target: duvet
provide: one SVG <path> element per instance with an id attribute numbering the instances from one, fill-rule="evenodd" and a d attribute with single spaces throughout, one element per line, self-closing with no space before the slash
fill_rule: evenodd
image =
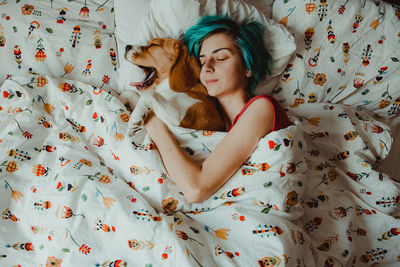
<path id="1" fill-rule="evenodd" d="M 306 181 L 304 173 L 306 168 L 305 145 L 299 126 L 293 126 L 270 135 L 261 141 L 259 147 L 233 178 L 208 201 L 202 204 L 189 205 L 177 188 L 169 179 L 158 153 L 145 131 L 128 127 L 129 113 L 117 99 L 98 88 L 83 83 L 54 79 L 47 76 L 17 77 L 5 82 L 1 90 L 1 191 L 1 247 L 8 263 L 19 264 L 34 260 L 41 263 L 58 262 L 71 266 L 114 265 L 122 266 L 129 265 L 138 266 L 167 264 L 173 266 L 251 265 L 272 262 L 312 262 L 309 240 L 305 231 L 297 221 L 303 213 L 302 202 Z M 185 150 L 197 160 L 203 161 L 225 133 L 177 128 L 172 128 Z"/>
<path id="2" fill-rule="evenodd" d="M 0 222 L 0 251 L 2 264 L 25 266 L 33 262 L 48 266 L 196 266 L 319 266 L 325 264 L 370 264 L 376 262 L 395 263 L 398 252 L 398 217 L 399 184 L 375 169 L 372 163 L 378 158 L 386 156 L 391 146 L 389 128 L 362 111 L 343 105 L 313 103 L 288 111 L 293 124 L 287 128 L 270 134 L 261 139 L 255 151 L 231 179 L 207 201 L 192 205 L 186 202 L 183 195 L 170 179 L 155 148 L 145 130 L 129 126 L 129 113 L 118 99 L 96 87 L 80 82 L 37 75 L 12 77 L 2 85 L 0 103 L 0 207 L 2 215 Z M 225 133 L 170 127 L 187 153 L 200 163 L 213 149 Z"/>

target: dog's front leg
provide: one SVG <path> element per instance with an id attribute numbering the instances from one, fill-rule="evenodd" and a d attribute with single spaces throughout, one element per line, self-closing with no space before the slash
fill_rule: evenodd
<path id="1" fill-rule="evenodd" d="M 129 123 L 134 126 L 142 126 L 144 123 L 144 119 L 147 113 L 151 108 L 153 97 L 153 93 L 151 92 L 146 92 L 141 95 L 138 101 L 135 106 L 135 107 L 131 115 Z"/>
<path id="2" fill-rule="evenodd" d="M 151 108 L 154 112 L 156 116 L 167 124 L 169 125 L 178 126 L 183 116 L 180 116 L 179 112 L 177 107 L 172 104 L 174 103 L 170 101 L 165 98 L 165 97 L 158 93 L 154 93 L 153 97 L 153 101 L 151 103 Z"/>
<path id="3" fill-rule="evenodd" d="M 118 99 L 128 108 L 128 107 L 133 111 L 135 107 L 138 102 L 140 97 L 139 93 L 131 90 L 127 90 L 123 92 L 122 92 Z"/>

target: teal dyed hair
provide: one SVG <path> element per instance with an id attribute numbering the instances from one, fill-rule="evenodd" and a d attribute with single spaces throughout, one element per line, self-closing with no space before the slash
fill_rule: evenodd
<path id="1" fill-rule="evenodd" d="M 265 78 L 266 74 L 271 74 L 272 68 L 272 59 L 264 44 L 264 28 L 262 24 L 254 21 L 240 24 L 226 16 L 216 15 L 214 16 L 205 16 L 200 19 L 197 24 L 188 29 L 184 36 L 184 42 L 192 55 L 194 55 L 198 58 L 202 43 L 206 38 L 215 33 L 225 33 L 229 35 L 233 38 L 235 46 L 240 50 L 244 62 L 252 75 L 249 80 L 249 89 L 252 95 L 258 83 Z"/>

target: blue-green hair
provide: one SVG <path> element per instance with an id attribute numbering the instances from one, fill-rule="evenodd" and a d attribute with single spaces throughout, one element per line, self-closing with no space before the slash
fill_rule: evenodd
<path id="1" fill-rule="evenodd" d="M 265 47 L 264 42 L 264 28 L 261 23 L 254 21 L 240 24 L 236 22 L 229 17 L 220 15 L 215 15 L 213 16 L 205 16 L 200 19 L 197 24 L 188 29 L 184 36 L 184 42 L 188 48 L 190 53 L 198 58 L 202 43 L 206 38 L 215 33 L 225 33 L 231 36 L 235 45 L 241 53 L 244 62 L 252 75 L 249 81 L 249 89 L 252 95 L 258 83 L 265 78 L 266 74 L 271 74 L 273 61 L 271 56 Z"/>

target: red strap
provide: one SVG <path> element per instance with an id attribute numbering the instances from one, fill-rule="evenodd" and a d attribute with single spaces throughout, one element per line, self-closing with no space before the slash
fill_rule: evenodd
<path id="1" fill-rule="evenodd" d="M 274 114 L 274 121 L 273 126 L 271 131 L 275 131 L 288 127 L 290 124 L 290 120 L 289 120 L 285 111 L 276 99 L 271 96 L 267 95 L 257 95 L 249 100 L 242 109 L 239 114 L 237 114 L 233 121 L 232 126 L 228 129 L 228 133 L 230 131 L 247 108 L 256 100 L 260 98 L 264 98 L 269 101 L 272 105 Z"/>

